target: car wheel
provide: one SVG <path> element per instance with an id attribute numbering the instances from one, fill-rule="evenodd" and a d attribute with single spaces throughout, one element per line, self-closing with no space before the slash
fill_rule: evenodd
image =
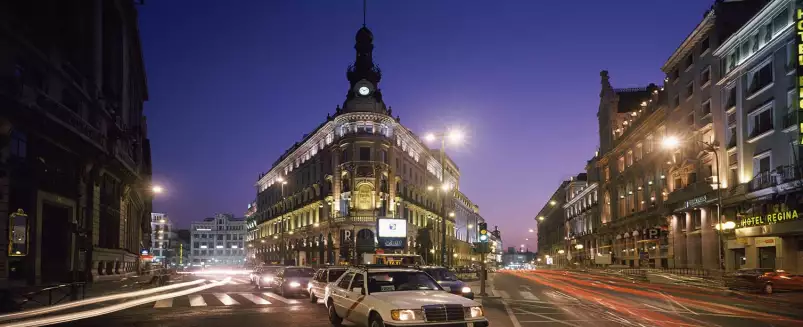
<path id="1" fill-rule="evenodd" d="M 328 316 L 330 323 L 334 326 L 341 326 L 342 322 L 342 318 L 339 317 L 336 312 L 334 303 L 330 300 L 328 303 Z"/>
<path id="2" fill-rule="evenodd" d="M 372 313 L 370 318 L 369 321 L 369 327 L 383 327 L 385 326 L 383 321 L 381 317 L 376 313 Z"/>
<path id="3" fill-rule="evenodd" d="M 768 283 L 764 285 L 764 293 L 767 294 L 772 294 L 773 292 L 773 288 L 772 284 Z"/>
<path id="4" fill-rule="evenodd" d="M 317 299 L 318 300 L 313 291 L 310 288 L 309 294 L 310 302 L 313 303 L 317 303 Z"/>

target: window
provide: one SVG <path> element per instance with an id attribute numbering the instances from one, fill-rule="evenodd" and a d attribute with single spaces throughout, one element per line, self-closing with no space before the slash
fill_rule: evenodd
<path id="1" fill-rule="evenodd" d="M 646 150 L 645 148 L 646 153 L 651 153 L 653 150 L 654 142 L 654 138 L 652 134 L 651 134 L 646 137 L 645 145 L 646 143 Z"/>
<path id="2" fill-rule="evenodd" d="M 772 160 L 771 155 L 771 151 L 766 151 L 758 155 L 754 156 L 753 161 L 753 172 L 754 176 L 759 174 L 763 172 L 767 172 L 771 170 Z"/>
<path id="3" fill-rule="evenodd" d="M 349 154 L 349 153 L 348 149 L 343 149 L 341 152 L 341 162 L 346 162 L 350 161 Z"/>
<path id="4" fill-rule="evenodd" d="M 774 77 L 772 67 L 772 61 L 768 60 L 759 68 L 752 71 L 748 73 L 748 92 L 749 96 L 753 96 L 764 90 L 770 86 L 774 82 Z"/>
<path id="5" fill-rule="evenodd" d="M 686 85 L 686 97 L 689 98 L 693 96 L 694 92 L 694 83 L 695 82 L 691 81 Z"/>
<path id="6" fill-rule="evenodd" d="M 642 143 L 638 143 L 636 146 L 635 152 L 634 153 L 635 161 L 638 161 L 642 159 L 643 155 L 643 147 Z"/>
<path id="7" fill-rule="evenodd" d="M 731 85 L 726 87 L 724 91 L 724 97 L 725 109 L 728 110 L 736 106 L 736 90 L 735 85 Z"/>
<path id="8" fill-rule="evenodd" d="M 686 124 L 691 127 L 692 126 L 693 126 L 695 121 L 694 117 L 694 113 L 692 111 L 686 118 Z"/>
<path id="9" fill-rule="evenodd" d="M 700 84 L 701 82 L 701 87 L 705 87 L 706 86 L 710 83 L 711 77 L 711 73 L 710 66 L 708 66 L 702 71 L 701 75 L 701 79 Z"/>
<path id="10" fill-rule="evenodd" d="M 729 149 L 736 146 L 737 141 L 736 136 L 736 126 L 735 124 L 733 125 L 728 127 L 727 138 L 728 139 L 727 148 Z"/>
<path id="11" fill-rule="evenodd" d="M 633 152 L 632 150 L 628 150 L 626 154 L 626 166 L 629 167 L 633 165 Z"/>
<path id="12" fill-rule="evenodd" d="M 703 54 L 710 49 L 710 41 L 709 37 L 707 37 L 700 42 L 701 46 L 701 54 Z"/>
<path id="13" fill-rule="evenodd" d="M 711 103 L 710 99 L 709 99 L 702 103 L 701 108 L 701 113 L 703 117 L 708 115 L 711 114 Z"/>
<path id="14" fill-rule="evenodd" d="M 380 151 L 381 162 L 387 164 L 388 162 L 388 155 L 387 150 L 384 150 L 384 149 Z"/>
<path id="15" fill-rule="evenodd" d="M 369 147 L 360 147 L 359 150 L 359 157 L 361 161 L 370 161 L 371 159 L 371 148 Z"/>
<path id="16" fill-rule="evenodd" d="M 748 114 L 748 130 L 749 138 L 753 138 L 769 131 L 773 129 L 773 112 L 774 102 L 770 101 L 769 103 L 759 108 Z"/>
<path id="17" fill-rule="evenodd" d="M 790 16 L 789 11 L 790 10 L 786 9 L 780 13 L 774 18 L 772 23 L 773 27 L 773 35 L 777 34 L 783 31 L 790 23 Z"/>
<path id="18" fill-rule="evenodd" d="M 797 140 L 790 142 L 791 149 L 790 150 L 790 154 L 789 163 L 792 165 L 797 165 L 799 162 L 799 143 Z"/>
<path id="19" fill-rule="evenodd" d="M 606 181 L 610 180 L 610 167 L 606 165 L 604 168 L 604 181 Z"/>
<path id="20" fill-rule="evenodd" d="M 685 62 L 686 70 L 688 70 L 693 66 L 694 62 L 694 58 L 693 54 L 690 54 L 686 57 Z"/>
<path id="21" fill-rule="evenodd" d="M 791 70 L 795 68 L 796 64 L 797 54 L 796 54 L 794 42 L 790 42 L 785 46 L 787 60 L 786 61 L 785 67 L 787 70 Z"/>
<path id="22" fill-rule="evenodd" d="M 679 97 L 679 95 L 675 95 L 672 99 L 671 105 L 673 108 L 677 108 L 678 107 L 680 102 Z"/>
<path id="23" fill-rule="evenodd" d="M 11 133 L 10 152 L 11 156 L 21 158 L 25 158 L 27 155 L 27 139 L 26 135 L 14 129 Z"/>
<path id="24" fill-rule="evenodd" d="M 623 157 L 619 157 L 618 160 L 618 172 L 623 172 L 625 168 L 625 158 Z"/>
<path id="25" fill-rule="evenodd" d="M 792 89 L 788 91 L 787 96 L 787 112 L 790 113 L 795 113 L 793 112 L 797 110 L 796 102 L 797 96 L 797 91 L 796 89 Z"/>

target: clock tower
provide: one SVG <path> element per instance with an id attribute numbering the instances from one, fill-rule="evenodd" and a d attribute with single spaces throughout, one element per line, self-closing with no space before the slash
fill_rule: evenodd
<path id="1" fill-rule="evenodd" d="M 387 110 L 382 98 L 382 93 L 378 86 L 382 75 L 381 70 L 373 61 L 373 33 L 364 25 L 358 31 L 355 38 L 356 44 L 355 43 L 356 57 L 355 62 L 348 67 L 347 71 L 347 75 L 350 85 L 346 100 L 343 106 L 344 112 L 374 112 L 387 114 Z"/>

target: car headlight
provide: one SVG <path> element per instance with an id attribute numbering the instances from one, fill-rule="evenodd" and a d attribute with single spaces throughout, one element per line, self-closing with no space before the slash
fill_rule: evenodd
<path id="1" fill-rule="evenodd" d="M 265 276 L 261 279 L 266 282 L 271 282 L 273 279 L 273 277 L 271 276 Z"/>
<path id="2" fill-rule="evenodd" d="M 472 291 L 470 287 L 463 287 L 461 290 L 462 293 L 471 293 Z"/>
<path id="3" fill-rule="evenodd" d="M 423 321 L 424 319 L 423 310 L 401 309 L 403 310 L 391 310 L 391 319 L 399 321 L 413 321 L 418 320 Z"/>
<path id="4" fill-rule="evenodd" d="M 470 307 L 464 307 L 464 315 L 466 319 L 471 318 L 477 318 L 484 317 L 484 311 L 482 307 L 480 306 L 474 306 Z"/>
<path id="5" fill-rule="evenodd" d="M 289 286 L 294 288 L 299 287 L 302 285 L 298 282 L 293 281 L 289 283 Z"/>

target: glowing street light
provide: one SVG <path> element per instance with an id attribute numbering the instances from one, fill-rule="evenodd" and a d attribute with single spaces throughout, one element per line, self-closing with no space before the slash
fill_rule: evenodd
<path id="1" fill-rule="evenodd" d="M 154 185 L 151 187 L 151 191 L 155 194 L 159 194 L 163 193 L 164 190 L 163 187 L 162 187 L 158 185 Z"/>
<path id="2" fill-rule="evenodd" d="M 534 231 L 534 229 L 530 228 L 528 232 L 533 233 Z"/>
<path id="3" fill-rule="evenodd" d="M 549 204 L 552 206 L 554 206 L 558 203 L 554 200 L 550 200 Z"/>
<path id="4" fill-rule="evenodd" d="M 462 131 L 457 129 L 454 129 L 450 131 L 449 130 L 448 137 L 451 141 L 455 143 L 462 142 L 464 135 Z"/>
<path id="5" fill-rule="evenodd" d="M 669 136 L 665 138 L 664 138 L 662 142 L 662 146 L 667 149 L 674 149 L 678 147 L 680 143 L 679 139 L 677 137 L 673 136 Z"/>
<path id="6" fill-rule="evenodd" d="M 561 250 L 558 251 L 558 254 L 564 254 L 565 252 L 565 251 L 561 249 Z"/>
<path id="7" fill-rule="evenodd" d="M 427 190 L 429 191 L 433 191 L 434 189 L 434 187 L 430 185 L 428 187 L 427 185 Z"/>
<path id="8" fill-rule="evenodd" d="M 540 221 L 542 221 L 546 218 L 543 216 L 539 216 L 538 219 Z"/>

